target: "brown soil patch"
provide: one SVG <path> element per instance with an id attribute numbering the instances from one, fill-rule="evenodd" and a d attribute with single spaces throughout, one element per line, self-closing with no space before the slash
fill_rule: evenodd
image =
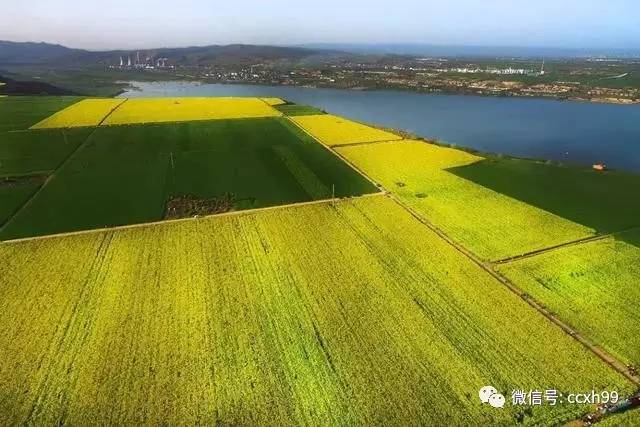
<path id="1" fill-rule="evenodd" d="M 45 175 L 29 175 L 25 176 L 18 176 L 4 177 L 0 177 L 0 187 L 15 187 L 24 185 L 35 184 L 39 184 L 45 181 L 46 177 Z"/>
<path id="2" fill-rule="evenodd" d="M 173 197 L 166 202 L 164 219 L 177 219 L 223 213 L 234 210 L 234 197 L 230 194 L 226 194 L 218 197 L 207 199 L 200 198 L 192 195 L 188 195 Z"/>

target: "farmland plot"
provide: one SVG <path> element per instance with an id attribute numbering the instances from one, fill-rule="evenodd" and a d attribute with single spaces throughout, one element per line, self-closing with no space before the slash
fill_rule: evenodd
<path id="1" fill-rule="evenodd" d="M 638 334 L 640 318 L 640 232 L 636 231 L 602 240 L 564 248 L 500 266 L 500 270 L 528 293 L 547 306 L 574 327 L 628 364 L 640 367 L 640 338 Z"/>
<path id="2" fill-rule="evenodd" d="M 491 383 L 503 392 L 519 387 L 569 390 L 614 389 L 624 393 L 632 389 L 622 378 L 425 227 L 390 199 L 379 196 L 346 201 L 222 216 L 165 225 L 0 245 L 0 360 L 12 362 L 0 364 L 0 421 L 4 424 L 167 424 L 276 425 L 325 424 L 462 425 L 511 424 L 520 409 L 510 406 L 498 411 L 479 404 L 477 389 Z M 527 424 L 556 425 L 591 409 L 574 405 L 536 407 L 523 418 Z"/>
<path id="3" fill-rule="evenodd" d="M 79 129 L 61 129 L 36 131 L 14 132 L 0 134 L 0 176 L 21 175 L 39 172 L 45 172 L 55 170 L 61 162 L 69 156 L 90 134 L 90 129 L 86 128 Z"/>
<path id="4" fill-rule="evenodd" d="M 201 126 L 191 125 L 189 137 L 184 137 L 180 143 L 174 159 L 171 193 L 177 195 L 190 193 L 202 197 L 212 197 L 232 192 L 238 202 L 237 208 L 253 208 L 328 198 L 334 195 L 338 197 L 349 197 L 378 191 L 371 183 L 287 120 L 275 118 L 235 121 L 214 121 Z"/>
<path id="5" fill-rule="evenodd" d="M 399 140 L 403 138 L 400 136 L 336 116 L 327 114 L 320 115 L 303 115 L 291 118 L 292 120 L 321 142 L 329 146 L 335 146 L 359 143 L 382 141 Z"/>
<path id="6" fill-rule="evenodd" d="M 191 194 L 206 198 L 214 197 L 229 193 L 233 193 L 237 208 L 255 208 L 331 197 L 331 184 L 335 186 L 338 196 L 350 196 L 375 191 L 374 187 L 318 144 L 286 121 L 275 119 L 256 119 L 252 121 L 212 122 L 204 129 L 214 135 L 219 133 L 222 137 L 216 139 L 215 144 L 200 144 L 193 141 L 208 141 L 206 137 L 190 139 L 185 151 L 177 152 L 174 159 L 171 193 L 176 196 L 183 194 Z"/>
<path id="7" fill-rule="evenodd" d="M 295 116 L 318 115 L 322 115 L 327 113 L 321 110 L 311 106 L 294 104 L 287 104 L 285 105 L 281 105 L 274 107 L 279 111 L 288 116 Z"/>
<path id="8" fill-rule="evenodd" d="M 374 179 L 436 225 L 441 228 L 455 240 L 485 259 L 494 260 L 516 255 L 594 235 L 595 229 L 571 221 L 458 176 L 447 170 L 477 163 L 483 158 L 461 151 L 437 146 L 419 141 L 403 141 L 350 147 L 338 147 L 337 151 Z M 529 182 L 532 187 L 537 182 Z M 509 176 L 502 176 L 507 181 Z"/>
<path id="9" fill-rule="evenodd" d="M 78 127 L 97 126 L 115 109 L 126 100 L 121 99 L 85 99 L 66 108 L 60 111 L 32 126 L 31 129 L 66 128 Z"/>
<path id="10" fill-rule="evenodd" d="M 218 197 L 229 193 L 233 194 L 235 207 L 251 208 L 278 205 L 310 200 L 309 196 L 278 159 L 277 154 L 269 145 L 246 151 L 235 149 L 231 152 L 213 149 L 205 152 L 179 152 L 174 157 L 174 162 L 171 192 L 175 196 L 191 194 L 204 198 Z M 242 155 L 242 161 L 230 163 L 229 159 Z M 322 194 L 319 198 L 330 198 L 330 194 Z"/>
<path id="11" fill-rule="evenodd" d="M 1 240 L 163 220 L 167 200 L 182 197 L 213 199 L 231 196 L 234 209 L 246 209 L 329 198 L 334 194 L 340 198 L 379 191 L 371 183 L 291 123 L 279 118 L 231 120 L 136 126 L 99 127 L 69 161 L 60 168 L 37 196 L 11 219 L 0 233 Z"/>
<path id="12" fill-rule="evenodd" d="M 0 227 L 2 227 L 11 217 L 35 192 L 41 185 L 44 180 L 43 176 L 35 176 L 33 177 L 0 177 Z"/>
<path id="13" fill-rule="evenodd" d="M 640 226 L 640 197 L 635 197 L 634 189 L 640 188 L 640 175 L 618 171 L 597 172 L 589 168 L 550 165 L 543 162 L 509 158 L 489 158 L 475 163 L 446 169 L 447 171 L 467 180 L 574 222 L 594 229 L 601 233 L 608 233 L 622 231 Z"/>
<path id="14" fill-rule="evenodd" d="M 167 169 L 169 164 L 169 156 L 165 153 L 150 151 L 139 154 L 142 150 L 137 146 L 93 143 L 80 149 L 69 163 L 65 163 L 47 182 L 38 194 L 26 204 L 8 221 L 0 234 L 0 239 L 4 240 L 58 233 L 153 221 L 161 218 L 164 207 Z"/>
<path id="15" fill-rule="evenodd" d="M 104 125 L 116 125 L 150 123 L 191 121 L 202 120 L 272 117 L 282 115 L 278 111 L 257 98 L 139 98 L 130 99 L 119 108 L 105 120 Z"/>
<path id="16" fill-rule="evenodd" d="M 62 97 L 21 96 L 17 97 L 8 97 L 0 100 L 0 134 L 5 131 L 29 129 L 27 128 L 59 111 L 81 100 L 83 98 L 75 97 Z"/>

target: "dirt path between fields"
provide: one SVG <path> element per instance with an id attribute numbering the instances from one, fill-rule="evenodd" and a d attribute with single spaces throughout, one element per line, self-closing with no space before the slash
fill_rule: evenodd
<path id="1" fill-rule="evenodd" d="M 370 197 L 381 197 L 386 194 L 382 192 L 378 192 L 343 198 L 333 198 L 292 203 L 283 205 L 278 205 L 259 208 L 240 210 L 194 217 L 175 219 L 162 220 L 150 222 L 117 226 L 68 232 L 0 241 L 0 244 L 15 244 L 25 242 L 66 237 L 83 235 L 141 228 L 191 221 L 216 218 L 220 217 L 250 215 L 260 212 L 322 204 L 334 203 Z"/>
<path id="2" fill-rule="evenodd" d="M 522 254 L 491 262 L 492 264 L 497 265 L 505 264 L 528 258 L 534 257 L 545 253 L 568 247 L 576 246 L 605 239 L 626 233 L 632 232 L 640 229 L 640 227 L 631 227 L 633 228 L 610 233 L 591 236 L 556 245 Z"/>
<path id="3" fill-rule="evenodd" d="M 464 247 L 456 242 L 440 229 L 404 203 L 404 202 L 392 194 L 387 192 L 387 196 L 392 199 L 406 210 L 419 221 L 425 225 L 443 239 L 488 273 L 549 320 L 581 344 L 623 376 L 635 385 L 640 386 L 640 376 L 632 374 L 626 365 L 602 348 L 584 336 L 570 325 L 559 318 L 542 304 L 530 296 L 511 281 L 493 268 L 491 263 L 486 263 Z"/>
<path id="4" fill-rule="evenodd" d="M 297 123 L 288 116 L 284 116 L 291 124 L 299 129 L 332 154 L 337 157 L 343 162 L 350 166 L 353 170 L 375 186 L 378 190 L 382 192 L 387 192 L 383 189 L 382 185 L 376 182 L 354 164 L 347 159 L 338 152 L 331 147 L 323 143 L 318 139 Z"/>
<path id="5" fill-rule="evenodd" d="M 378 144 L 393 143 L 401 143 L 410 140 L 404 139 L 396 139 L 392 140 L 369 141 L 363 142 L 358 142 L 342 144 L 339 144 L 328 146 L 333 149 L 347 147 L 362 146 Z"/>

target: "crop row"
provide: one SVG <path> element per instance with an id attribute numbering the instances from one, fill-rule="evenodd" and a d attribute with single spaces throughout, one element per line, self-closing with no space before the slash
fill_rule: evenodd
<path id="1" fill-rule="evenodd" d="M 509 424 L 522 409 L 509 405 L 502 411 L 480 405 L 477 389 L 490 383 L 507 395 L 515 388 L 574 390 L 607 389 L 627 393 L 632 388 L 612 370 L 493 279 L 384 195 L 347 201 L 225 216 L 149 227 L 0 245 L 0 360 L 11 362 L 0 364 L 0 423 L 5 424 L 165 424 L 278 425 L 323 424 L 464 425 Z M 522 415 L 529 424 L 550 425 L 574 418 L 590 408 L 573 405 L 544 406 Z"/>
<path id="2" fill-rule="evenodd" d="M 640 324 L 640 288 L 638 284 L 640 276 L 640 232 L 635 231 L 601 240 L 569 247 L 513 262 L 500 267 L 501 271 L 525 291 L 557 313 L 575 327 L 620 359 L 630 365 L 640 366 L 640 338 L 637 332 Z"/>

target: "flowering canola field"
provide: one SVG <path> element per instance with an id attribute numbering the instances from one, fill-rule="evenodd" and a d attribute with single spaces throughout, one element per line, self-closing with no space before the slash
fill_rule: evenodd
<path id="1" fill-rule="evenodd" d="M 291 119 L 306 131 L 324 144 L 331 146 L 337 146 L 350 144 L 383 141 L 398 140 L 402 139 L 400 136 L 336 116 L 327 114 L 320 115 L 309 115 L 292 117 Z"/>
<path id="2" fill-rule="evenodd" d="M 203 120 L 270 117 L 282 115 L 279 112 L 257 98 L 155 98 L 141 99 L 130 99 L 108 117 L 103 124 L 108 125 L 115 125 L 149 123 L 192 121 Z"/>
<path id="3" fill-rule="evenodd" d="M 640 275 L 640 232 L 635 231 L 601 240 L 568 247 L 520 260 L 500 266 L 500 270 L 521 288 L 624 362 L 634 366 L 640 366 L 640 337 L 637 332 L 640 321 L 640 289 L 638 282 Z"/>
<path id="4" fill-rule="evenodd" d="M 0 424 L 71 424 L 372 425 L 469 425 L 510 424 L 519 412 L 529 424 L 556 425 L 591 410 L 581 405 L 544 406 L 527 413 L 509 403 L 502 411 L 479 404 L 478 389 L 489 383 L 508 396 L 513 388 L 632 391 L 624 379 L 432 232 L 388 197 L 381 196 L 192 220 L 149 227 L 102 232 L 0 245 L 0 382 Z"/>
<path id="5" fill-rule="evenodd" d="M 97 126 L 103 121 L 105 117 L 125 101 L 124 99 L 85 99 L 70 106 L 52 115 L 32 126 L 31 129 L 63 128 Z"/>
<path id="6" fill-rule="evenodd" d="M 337 148 L 337 151 L 367 174 L 447 233 L 455 240 L 484 259 L 495 260 L 536 250 L 593 235 L 595 230 L 568 220 L 450 173 L 445 169 L 473 164 L 484 159 L 467 152 L 441 147 L 423 142 L 406 141 Z"/>

